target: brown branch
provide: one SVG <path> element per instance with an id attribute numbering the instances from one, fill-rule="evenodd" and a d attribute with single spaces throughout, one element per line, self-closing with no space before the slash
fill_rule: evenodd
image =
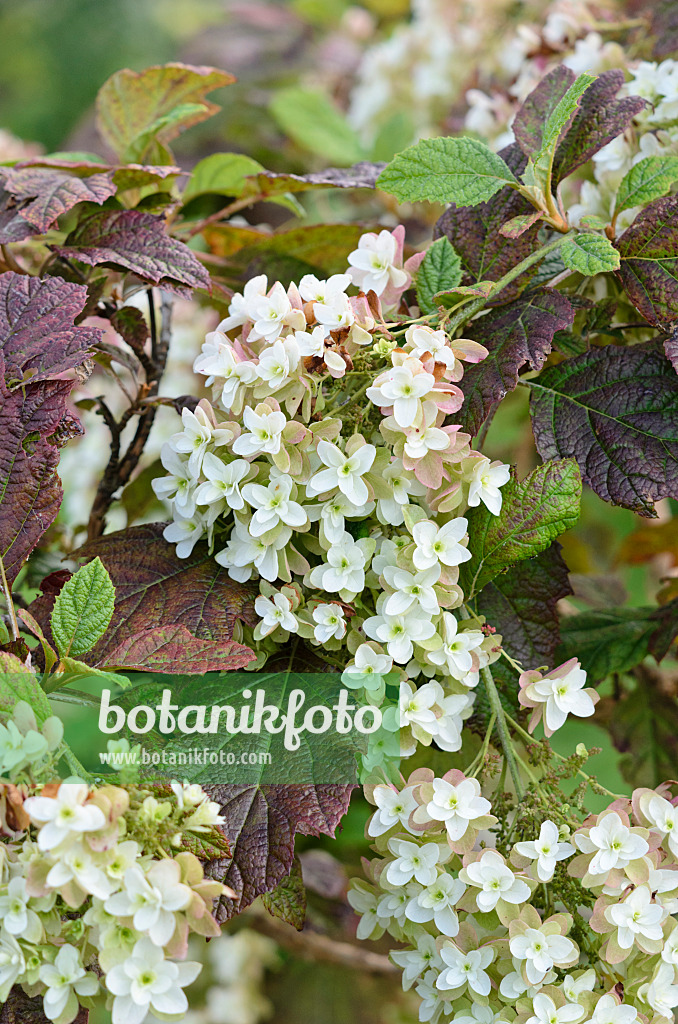
<path id="1" fill-rule="evenodd" d="M 88 540 L 94 539 L 103 533 L 106 521 L 106 515 L 116 492 L 127 484 L 138 464 L 151 431 L 157 410 L 157 405 L 140 404 L 146 400 L 157 395 L 166 364 L 170 344 L 172 301 L 163 294 L 161 301 L 161 324 L 159 334 L 156 329 L 154 309 L 152 320 L 152 354 L 144 367 L 146 380 L 140 389 L 135 402 L 127 408 L 119 420 L 115 420 L 103 401 L 99 399 L 99 407 L 111 433 L 111 452 L 109 460 L 97 490 L 90 514 L 88 526 Z M 125 453 L 120 457 L 120 437 L 127 424 L 135 416 L 139 417 L 136 432 Z"/>

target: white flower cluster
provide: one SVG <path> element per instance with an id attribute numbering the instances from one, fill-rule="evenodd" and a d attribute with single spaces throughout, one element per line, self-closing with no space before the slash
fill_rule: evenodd
<path id="1" fill-rule="evenodd" d="M 14 811 L 24 831 L 20 844 L 0 844 L 0 1005 L 6 1001 L 13 986 L 20 985 L 30 997 L 41 996 L 45 1015 L 56 1024 L 70 1024 L 81 1005 L 91 1006 L 91 998 L 103 990 L 115 1024 L 141 1024 L 149 1015 L 161 1019 L 183 1015 L 189 1006 L 183 989 L 196 978 L 202 966 L 186 960 L 188 933 L 216 936 L 220 930 L 212 915 L 213 899 L 232 890 L 203 876 L 203 867 L 195 855 L 182 848 L 182 836 L 215 828 L 223 820 L 200 786 L 173 783 L 171 797 L 163 801 L 149 794 L 133 809 L 128 790 L 111 785 L 92 789 L 82 782 L 66 781 L 33 787 L 34 796 L 8 783 Z"/>
<path id="2" fill-rule="evenodd" d="M 574 831 L 546 819 L 533 839 L 517 841 L 503 854 L 493 847 L 495 819 L 476 779 L 455 770 L 438 779 L 427 769 L 419 769 L 400 787 L 377 784 L 366 791 L 376 809 L 367 827 L 378 857 L 370 864 L 371 882 L 355 882 L 348 899 L 360 917 L 358 938 L 377 939 L 386 931 L 406 947 L 391 953 L 391 959 L 403 969 L 403 988 L 417 987 L 421 1022 L 455 1021 L 470 1024 L 629 1024 L 651 1020 L 655 1024 L 669 1024 L 678 1005 L 678 803 L 667 791 L 636 790 L 632 800 L 619 800 Z M 557 870 L 580 890 L 573 904 L 579 930 L 587 933 L 585 949 L 569 937 L 574 918 L 551 890 Z"/>

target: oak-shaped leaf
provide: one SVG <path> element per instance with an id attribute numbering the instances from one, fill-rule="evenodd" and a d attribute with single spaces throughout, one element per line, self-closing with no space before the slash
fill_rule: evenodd
<path id="1" fill-rule="evenodd" d="M 295 856 L 290 873 L 279 882 L 275 889 L 263 895 L 262 900 L 264 906 L 271 915 L 284 921 L 301 931 L 304 925 L 306 913 L 306 891 L 302 875 L 302 868 L 299 859 Z"/>
<path id="2" fill-rule="evenodd" d="M 439 219 L 434 230 L 434 238 L 446 236 L 461 259 L 465 285 L 485 280 L 496 281 L 533 252 L 538 245 L 539 224 L 535 223 L 522 232 L 518 238 L 507 238 L 501 232 L 502 226 L 518 217 L 529 217 L 534 211 L 532 205 L 514 189 L 504 187 L 488 201 L 472 208 L 450 206 Z M 514 142 L 499 153 L 516 177 L 525 170 L 526 157 Z M 535 271 L 531 269 L 504 289 L 499 301 L 507 301 L 519 294 Z"/>
<path id="3" fill-rule="evenodd" d="M 3 188 L 19 201 L 30 200 L 21 206 L 21 217 L 35 228 L 38 233 L 45 232 L 63 214 L 82 202 L 88 202 L 100 205 L 116 193 L 116 187 L 111 172 L 96 173 L 83 178 L 56 168 L 28 166 L 11 168 L 4 176 Z"/>
<path id="4" fill-rule="evenodd" d="M 659 681 L 653 673 L 640 670 L 637 674 L 636 687 L 632 692 L 625 692 L 620 700 L 614 701 L 608 698 L 599 706 L 597 717 L 603 719 L 616 748 L 624 754 L 620 761 L 620 769 L 625 779 L 634 787 L 645 787 L 654 788 L 666 779 L 674 776 L 678 755 L 678 700 L 659 685 Z"/>
<path id="5" fill-rule="evenodd" d="M 665 328 L 678 321 L 678 197 L 669 197 L 652 201 L 636 218 L 633 223 L 616 241 L 621 260 L 619 275 L 628 298 L 644 318 L 653 325 Z"/>
<path id="6" fill-rule="evenodd" d="M 200 675 L 211 671 L 230 671 L 243 667 L 255 658 L 254 652 L 245 646 L 232 640 L 218 642 L 194 637 L 184 625 L 179 623 L 150 628 L 128 637 L 105 656 L 104 668 L 111 669 L 145 671 L 172 674 Z"/>
<path id="7" fill-rule="evenodd" d="M 572 458 L 542 464 L 521 481 L 514 474 L 502 490 L 502 507 L 499 515 L 495 516 L 483 505 L 468 512 L 469 549 L 474 557 L 460 567 L 460 586 L 469 597 L 481 591 L 484 586 L 509 567 L 538 554 L 550 546 L 559 534 L 572 527 L 579 517 L 581 494 L 581 477 L 576 463 Z"/>
<path id="8" fill-rule="evenodd" d="M 232 75 L 214 68 L 176 63 L 169 64 L 150 67 L 138 72 L 125 68 L 112 75 L 99 90 L 96 103 L 96 123 L 99 134 L 122 162 L 168 163 L 172 157 L 165 145 L 186 129 L 210 117 L 220 108 L 205 98 L 208 93 L 236 81 Z"/>
<path id="9" fill-rule="evenodd" d="M 5 376 L 8 381 L 30 380 L 34 382 L 54 377 L 79 365 L 86 360 L 90 349 L 100 340 L 102 332 L 97 328 L 75 325 L 74 321 L 83 310 L 87 301 L 87 290 L 85 286 L 69 283 L 57 277 L 42 278 L 11 272 L 0 275 L 0 347 L 4 356 Z"/>
<path id="10" fill-rule="evenodd" d="M 233 784 L 204 787 L 220 805 L 225 821 L 223 826 L 231 844 L 231 857 L 211 862 L 206 873 L 230 886 L 238 895 L 237 900 L 221 897 L 216 913 L 218 921 L 225 921 L 251 904 L 256 897 L 272 891 L 289 875 L 293 868 L 295 835 L 334 836 L 338 824 L 348 809 L 352 787 L 347 785 L 243 785 Z"/>
<path id="11" fill-rule="evenodd" d="M 478 609 L 498 631 L 508 652 L 527 669 L 536 668 L 541 665 L 555 666 L 554 656 L 560 637 L 557 602 L 572 593 L 567 567 L 562 557 L 560 546 L 556 540 L 541 553 L 512 567 L 504 574 L 498 576 L 484 587 L 476 602 Z"/>
<path id="12" fill-rule="evenodd" d="M 122 644 L 149 630 L 181 623 L 194 638 L 220 644 L 232 641 L 234 625 L 239 619 L 252 626 L 258 621 L 253 606 L 254 594 L 251 588 L 231 580 L 226 571 L 209 554 L 205 545 L 197 545 L 189 559 L 179 559 L 174 547 L 162 538 L 163 524 L 149 524 L 106 535 L 88 543 L 75 554 L 79 560 L 88 561 L 98 556 L 107 570 L 116 591 L 115 611 L 106 635 L 96 644 L 88 658 L 95 665 L 106 664 L 111 654 Z M 55 599 L 53 592 L 36 599 L 30 609 L 48 637 L 49 615 Z"/>
<path id="13" fill-rule="evenodd" d="M 653 609 L 638 607 L 591 609 L 570 616 L 564 616 L 561 621 L 561 642 L 557 656 L 560 663 L 574 657 L 579 659 L 592 684 L 599 683 L 613 674 L 626 672 L 642 662 L 649 652 L 649 640 L 657 625 L 651 618 Z"/>
<path id="14" fill-rule="evenodd" d="M 12 391 L 5 389 L 2 354 L 0 349 L 0 553 L 10 583 L 15 579 L 23 563 L 55 519 L 61 503 L 62 487 L 56 472 L 59 456 L 53 436 L 67 416 L 66 400 L 74 382 L 69 380 L 37 382 Z"/>
<path id="15" fill-rule="evenodd" d="M 15 199 L 2 188 L 2 182 L 0 179 L 0 244 L 9 244 L 25 240 L 38 233 L 35 228 L 21 217 L 20 211 L 23 204 L 17 204 Z"/>
<path id="16" fill-rule="evenodd" d="M 668 655 L 675 642 L 678 635 L 678 597 L 653 610 L 651 617 L 654 627 L 649 639 L 649 650 L 658 662 Z"/>
<path id="17" fill-rule="evenodd" d="M 579 464 L 583 480 L 604 499 L 631 509 L 645 516 L 654 516 L 653 503 L 666 496 L 678 496 L 678 377 L 662 351 L 660 342 L 654 341 L 630 347 L 596 347 L 581 355 L 544 370 L 536 379 L 530 381 L 532 424 L 537 448 L 543 459 L 574 457 Z"/>
<path id="18" fill-rule="evenodd" d="M 467 336 L 487 347 L 489 354 L 487 358 L 467 368 L 461 385 L 465 398 L 460 417 L 464 429 L 475 435 L 493 406 L 517 386 L 519 372 L 526 364 L 533 370 L 541 370 L 551 350 L 555 333 L 570 328 L 574 318 L 574 310 L 565 296 L 553 290 L 538 289 L 527 292 L 507 304 L 494 309 L 473 324 Z"/>
<path id="19" fill-rule="evenodd" d="M 209 274 L 186 244 L 168 235 L 164 217 L 136 210 L 100 210 L 84 218 L 68 236 L 63 244 L 54 248 L 60 254 L 92 266 L 103 264 L 126 269 L 152 284 L 184 292 L 188 289 L 209 288 Z"/>

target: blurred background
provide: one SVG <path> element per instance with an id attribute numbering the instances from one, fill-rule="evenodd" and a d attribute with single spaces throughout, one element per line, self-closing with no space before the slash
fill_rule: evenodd
<path id="1" fill-rule="evenodd" d="M 1 0 L 0 19 L 0 163 L 63 150 L 102 151 L 94 129 L 93 101 L 101 84 L 116 70 L 172 61 L 212 65 L 236 74 L 238 83 L 211 96 L 223 108 L 214 118 L 184 134 L 176 145 L 177 160 L 186 170 L 213 152 L 240 151 L 272 170 L 302 173 L 330 165 L 348 166 L 362 159 L 385 160 L 420 136 L 467 131 L 498 148 L 510 140 L 510 122 L 517 104 L 551 66 L 562 61 L 577 72 L 629 66 L 641 59 L 663 59 L 666 53 L 651 53 L 637 31 L 640 3 L 527 0 L 279 0 Z M 269 1019 L 278 1024 L 411 1024 L 417 1011 L 379 944 L 354 945 L 355 921 L 345 899 L 348 878 L 360 873 L 367 805 L 357 796 L 337 842 L 304 839 L 297 843 L 309 897 L 308 928 L 300 935 L 254 908 L 195 955 L 209 963 L 191 998 L 190 1024 L 252 1024 Z M 575 590 L 569 609 L 655 604 L 658 593 L 677 594 L 678 530 L 675 503 L 661 503 L 658 520 L 649 522 L 586 493 L 581 524 L 562 538 Z M 56 528 L 66 549 L 77 546 L 97 478 L 107 458 L 108 440 L 102 423 L 92 412 L 83 414 L 86 436 L 63 451 L 61 469 L 66 497 Z M 275 229 L 284 223 L 352 220 L 393 227 L 397 211 L 387 198 L 334 192 L 307 193 L 297 214 L 271 204 L 247 212 L 249 222 Z M 205 335 L 220 318 L 214 310 L 177 302 L 171 361 L 163 389 L 166 395 L 194 393 L 198 386 L 190 368 Z M 518 465 L 521 476 L 537 464 L 523 391 L 519 388 L 502 406 L 483 444 L 486 454 Z M 619 793 L 627 790 L 632 772 L 595 722 L 562 728 L 555 745 L 568 752 L 578 741 L 604 749 L 589 764 L 603 785 Z M 143 467 L 146 493 L 162 441 L 176 429 L 175 413 L 168 409 L 157 420 Z M 119 501 L 114 509 L 112 528 L 164 516 L 151 499 L 146 503 Z M 408 241 L 414 246 L 427 240 L 437 211 L 407 212 Z M 35 581 L 57 566 L 46 552 Z M 574 199 L 586 205 L 585 181 Z"/>

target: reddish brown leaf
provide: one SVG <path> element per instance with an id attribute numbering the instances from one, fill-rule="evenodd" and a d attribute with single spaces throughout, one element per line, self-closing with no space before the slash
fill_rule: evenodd
<path id="1" fill-rule="evenodd" d="M 653 201 L 638 215 L 632 224 L 615 243 L 621 258 L 621 265 L 618 273 L 629 299 L 647 321 L 655 326 L 668 327 L 678 320 L 678 197 L 668 197 Z"/>
<path id="2" fill-rule="evenodd" d="M 101 205 L 117 191 L 110 173 L 96 173 L 86 177 L 78 177 L 56 168 L 41 167 L 14 168 L 7 173 L 3 184 L 6 191 L 19 200 L 31 200 L 22 206 L 21 217 L 41 233 L 45 231 L 63 214 L 81 202 L 89 202 Z"/>
<path id="3" fill-rule="evenodd" d="M 226 821 L 223 827 L 232 845 L 232 857 L 211 862 L 208 869 L 209 874 L 230 886 L 239 895 L 237 900 L 222 897 L 217 908 L 217 920 L 224 921 L 245 909 L 258 896 L 274 890 L 282 880 L 290 874 L 293 865 L 295 834 L 333 836 L 338 824 L 348 808 L 352 787 L 336 785 L 303 786 L 299 785 L 216 785 L 206 787 L 212 798 L 220 803 Z"/>
<path id="4" fill-rule="evenodd" d="M 148 629 L 127 638 L 105 657 L 103 667 L 110 669 L 122 669 L 175 674 L 202 674 L 213 671 L 230 671 L 243 667 L 255 658 L 255 654 L 248 648 L 232 640 L 216 642 L 195 638 L 183 624 L 175 624 Z"/>
<path id="5" fill-rule="evenodd" d="M 55 247 L 58 253 L 91 265 L 108 264 L 126 269 L 152 284 L 170 288 L 209 288 L 209 274 L 188 246 L 168 235 L 164 217 L 135 210 L 101 210 L 85 218 L 67 238 L 64 245 Z"/>
<path id="6" fill-rule="evenodd" d="M 570 69 L 563 65 L 559 65 L 543 78 L 528 96 L 518 111 L 512 125 L 514 135 L 523 152 L 528 156 L 534 156 L 541 148 L 543 126 L 553 111 L 575 80 L 576 76 Z"/>
<path id="7" fill-rule="evenodd" d="M 4 357 L 6 378 L 10 380 L 30 379 L 31 383 L 59 375 L 79 365 L 86 360 L 90 349 L 100 340 L 102 332 L 96 328 L 75 325 L 74 321 L 87 302 L 87 290 L 85 286 L 69 283 L 56 276 L 44 279 L 8 272 L 0 276 L 0 346 Z"/>

